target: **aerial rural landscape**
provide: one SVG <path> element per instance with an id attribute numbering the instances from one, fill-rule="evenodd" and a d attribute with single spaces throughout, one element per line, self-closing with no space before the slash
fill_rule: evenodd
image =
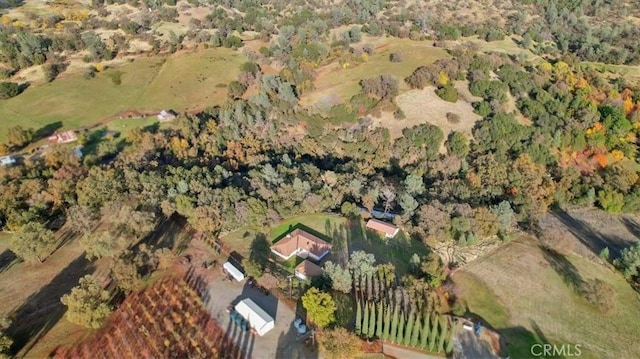
<path id="1" fill-rule="evenodd" d="M 632 0 L 159 0 L 0 0 L 0 358 L 102 358 L 357 359 L 640 358 L 640 5 Z"/>

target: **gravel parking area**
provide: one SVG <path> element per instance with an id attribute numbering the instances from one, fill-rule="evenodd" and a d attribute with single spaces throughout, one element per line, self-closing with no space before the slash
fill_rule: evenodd
<path id="1" fill-rule="evenodd" d="M 208 287 L 209 298 L 205 298 L 205 304 L 208 312 L 217 320 L 219 324 L 240 347 L 244 353 L 243 358 L 252 358 L 267 359 L 276 358 L 280 359 L 317 358 L 317 351 L 297 340 L 297 334 L 293 325 L 295 318 L 294 311 L 282 303 L 272 294 L 266 295 L 258 289 L 249 287 L 245 282 L 240 283 L 235 281 L 229 282 L 218 277 L 210 282 Z M 250 298 L 264 310 L 275 319 L 275 328 L 261 337 L 242 330 L 232 322 L 226 310 L 227 306 L 237 304 L 241 299 Z"/>

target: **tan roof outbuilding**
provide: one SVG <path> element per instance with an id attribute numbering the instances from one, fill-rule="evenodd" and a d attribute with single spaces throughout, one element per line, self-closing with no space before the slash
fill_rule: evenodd
<path id="1" fill-rule="evenodd" d="M 302 262 L 297 266 L 296 265 L 295 271 L 303 275 L 308 278 L 309 277 L 318 276 L 322 274 L 323 273 L 323 269 L 319 266 L 315 264 L 308 260 L 305 260 Z"/>
<path id="2" fill-rule="evenodd" d="M 394 225 L 390 223 L 381 221 L 376 219 L 370 219 L 366 224 L 366 228 L 368 228 L 377 231 L 382 232 L 390 236 L 394 235 L 397 229 L 398 228 Z"/>

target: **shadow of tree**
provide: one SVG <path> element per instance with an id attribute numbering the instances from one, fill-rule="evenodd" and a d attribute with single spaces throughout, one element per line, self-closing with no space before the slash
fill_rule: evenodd
<path id="1" fill-rule="evenodd" d="M 311 234 L 330 243 L 332 242 L 332 238 L 328 235 L 331 231 L 326 232 L 326 234 L 320 232 L 301 223 L 297 223 L 297 224 L 289 226 L 286 231 L 282 233 L 275 238 L 270 245 L 275 244 L 295 229 L 299 229 Z M 326 228 L 326 223 L 325 226 Z"/>
<path id="2" fill-rule="evenodd" d="M 570 214 L 562 210 L 557 210 L 551 213 L 555 217 L 565 226 L 567 230 L 596 255 L 597 255 L 605 248 L 609 248 L 612 258 L 619 256 L 621 250 L 631 244 L 627 241 L 618 237 L 605 236 L 598 231 L 594 229 L 587 223 L 570 215 Z"/>
<path id="3" fill-rule="evenodd" d="M 316 341 L 308 335 L 304 335 L 300 336 L 292 322 L 287 332 L 281 332 L 278 338 L 278 341 L 276 353 L 276 358 L 298 359 L 315 359 L 319 357 L 318 346 L 317 341 Z M 300 318 L 304 321 L 306 317 L 306 310 L 302 307 L 301 299 L 296 302 L 295 314 L 297 318 Z M 312 328 L 307 327 L 308 330 Z"/>
<path id="4" fill-rule="evenodd" d="M 249 259 L 259 264 L 264 268 L 268 265 L 269 260 L 271 252 L 270 247 L 271 245 L 267 239 L 265 233 L 258 233 L 251 243 Z"/>
<path id="5" fill-rule="evenodd" d="M 34 141 L 36 141 L 49 136 L 53 134 L 56 130 L 60 129 L 64 125 L 59 121 L 55 121 L 57 122 L 50 123 L 44 126 L 37 130 L 34 134 Z"/>
<path id="6" fill-rule="evenodd" d="M 17 353 L 22 350 L 26 352 L 56 324 L 64 314 L 66 309 L 59 299 L 64 295 L 68 293 L 77 285 L 80 278 L 92 272 L 94 268 L 92 263 L 87 260 L 84 252 L 53 278 L 51 282 L 43 287 L 37 292 L 31 296 L 17 309 L 10 315 L 13 319 L 12 325 L 7 332 L 15 340 L 11 348 L 11 353 Z"/>
<path id="7" fill-rule="evenodd" d="M 622 216 L 621 221 L 629 232 L 631 233 L 640 240 L 640 223 L 634 219 L 627 217 L 623 217 Z"/>
<path id="8" fill-rule="evenodd" d="M 546 260 L 558 275 L 562 278 L 564 282 L 574 290 L 579 293 L 584 283 L 584 281 L 576 267 L 563 255 L 552 249 L 540 246 L 541 252 Z"/>
<path id="9" fill-rule="evenodd" d="M 549 344 L 553 344 L 543 333 L 535 321 L 531 320 L 530 321 L 533 331 L 521 326 L 512 327 L 500 329 L 500 344 L 501 348 L 500 357 L 525 358 L 535 357 L 534 353 L 542 352 L 542 347 L 537 345 Z M 562 358 L 562 356 L 553 356 L 545 355 L 544 358 Z"/>
<path id="10" fill-rule="evenodd" d="M 182 243 L 178 243 L 177 238 L 182 232 L 187 223 L 186 218 L 185 218 L 178 214 L 175 213 L 169 217 L 163 220 L 156 226 L 154 230 L 141 240 L 138 244 L 145 243 L 153 246 L 157 248 L 167 248 L 175 250 L 178 249 L 175 247 L 182 245 Z"/>
<path id="11" fill-rule="evenodd" d="M 18 257 L 11 251 L 11 250 L 7 249 L 1 254 L 0 255 L 0 273 L 1 273 L 11 268 L 12 266 L 20 261 Z"/>

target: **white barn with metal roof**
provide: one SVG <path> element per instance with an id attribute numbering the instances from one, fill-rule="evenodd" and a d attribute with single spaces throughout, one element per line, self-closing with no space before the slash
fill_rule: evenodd
<path id="1" fill-rule="evenodd" d="M 275 327 L 275 323 L 274 319 L 255 303 L 251 299 L 247 298 L 238 303 L 235 307 L 235 310 L 245 319 L 249 322 L 251 327 L 256 331 L 258 335 L 262 336 Z"/>

